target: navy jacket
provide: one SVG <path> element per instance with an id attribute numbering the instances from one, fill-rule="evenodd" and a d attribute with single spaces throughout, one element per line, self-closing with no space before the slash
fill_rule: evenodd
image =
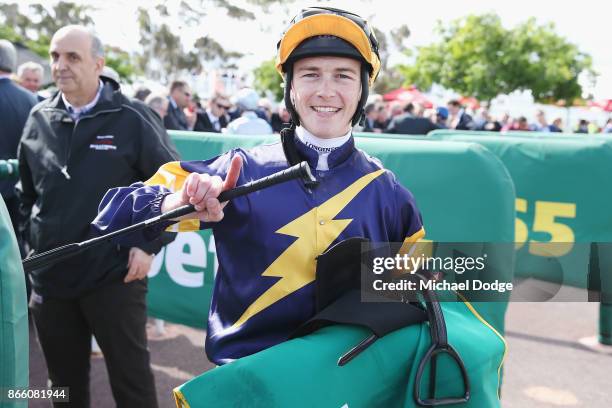
<path id="1" fill-rule="evenodd" d="M 188 125 L 187 120 L 185 115 L 179 107 L 174 107 L 171 101 L 169 99 L 167 114 L 164 118 L 163 122 L 166 129 L 171 130 L 188 130 Z"/>
<path id="2" fill-rule="evenodd" d="M 0 79 L 0 159 L 13 159 L 17 158 L 17 150 L 24 126 L 30 111 L 37 102 L 33 94 L 25 89 L 15 84 L 9 78 Z M 4 180 L 0 182 L 0 194 L 6 199 L 15 195 L 14 188 L 16 181 L 8 180 Z"/>
<path id="3" fill-rule="evenodd" d="M 393 119 L 388 126 L 385 133 L 415 135 L 424 135 L 433 130 L 439 129 L 439 127 L 426 118 L 416 117 L 409 114 L 403 114 Z"/>

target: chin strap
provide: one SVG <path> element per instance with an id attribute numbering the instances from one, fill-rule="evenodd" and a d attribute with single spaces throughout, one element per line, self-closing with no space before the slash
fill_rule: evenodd
<path id="1" fill-rule="evenodd" d="M 283 151 L 288 162 L 290 167 L 303 161 L 300 157 L 297 150 L 295 139 L 295 124 L 291 123 L 290 127 L 282 129 L 280 133 Z M 318 185 L 318 181 L 304 181 L 304 185 L 310 190 Z"/>
<path id="2" fill-rule="evenodd" d="M 293 74 L 293 65 L 289 65 L 285 73 L 284 80 L 285 87 L 284 90 L 284 100 L 286 108 L 290 115 L 291 119 L 291 128 L 293 129 L 300 125 L 299 117 L 291 99 L 291 85 Z"/>
<path id="3" fill-rule="evenodd" d="M 361 85 L 362 83 L 361 96 L 355 113 L 352 118 L 351 125 L 354 126 L 359 123 L 360 126 L 364 126 L 365 122 L 365 107 L 369 94 L 369 72 L 365 65 L 366 64 L 362 64 L 361 71 Z"/>
<path id="4" fill-rule="evenodd" d="M 298 154 L 297 149 L 295 145 L 295 126 L 292 122 L 289 128 L 282 129 L 280 133 L 283 150 L 286 158 L 290 166 L 292 166 L 302 161 L 301 160 Z"/>

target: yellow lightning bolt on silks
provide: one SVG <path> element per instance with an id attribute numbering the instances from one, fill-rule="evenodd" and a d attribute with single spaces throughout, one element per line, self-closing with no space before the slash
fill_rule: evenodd
<path id="1" fill-rule="evenodd" d="M 280 300 L 315 280 L 316 265 L 315 258 L 327 249 L 331 243 L 335 240 L 350 223 L 352 219 L 333 220 L 336 215 L 352 201 L 354 197 L 376 178 L 385 172 L 379 169 L 362 177 L 333 197 L 282 227 L 275 232 L 298 238 L 263 272 L 261 276 L 272 276 L 281 278 L 249 306 L 242 315 L 229 330 L 232 330 L 240 326 L 253 316 Z"/>

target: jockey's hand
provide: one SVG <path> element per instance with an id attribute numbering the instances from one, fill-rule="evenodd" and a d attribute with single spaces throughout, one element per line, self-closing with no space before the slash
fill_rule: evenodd
<path id="1" fill-rule="evenodd" d="M 196 212 L 180 218 L 181 219 L 197 219 L 207 222 L 216 222 L 221 221 L 224 215 L 223 209 L 228 202 L 220 203 L 217 198 L 221 192 L 235 187 L 242 165 L 242 157 L 237 155 L 233 158 L 225 180 L 223 180 L 218 176 L 211 176 L 207 174 L 192 173 L 188 175 L 181 189 L 165 197 L 160 208 L 163 214 L 176 208 L 189 204 L 194 205 Z"/>

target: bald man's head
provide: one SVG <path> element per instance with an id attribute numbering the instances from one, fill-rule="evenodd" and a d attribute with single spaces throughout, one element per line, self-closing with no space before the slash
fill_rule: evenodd
<path id="1" fill-rule="evenodd" d="M 94 31 L 86 27 L 79 25 L 69 25 L 61 28 L 54 34 L 53 39 L 57 36 L 73 35 L 76 34 L 89 38 L 90 42 L 90 46 L 92 57 L 104 57 L 105 53 L 103 43 Z"/>
<path id="2" fill-rule="evenodd" d="M 104 53 L 102 44 L 98 37 L 88 29 L 82 26 L 70 25 L 61 28 L 53 35 L 50 46 L 51 68 L 53 78 L 58 87 L 71 103 L 80 104 L 82 99 L 88 99 L 93 93 L 94 97 L 98 87 L 100 74 L 104 65 Z M 90 101 L 84 100 L 83 105 Z"/>

